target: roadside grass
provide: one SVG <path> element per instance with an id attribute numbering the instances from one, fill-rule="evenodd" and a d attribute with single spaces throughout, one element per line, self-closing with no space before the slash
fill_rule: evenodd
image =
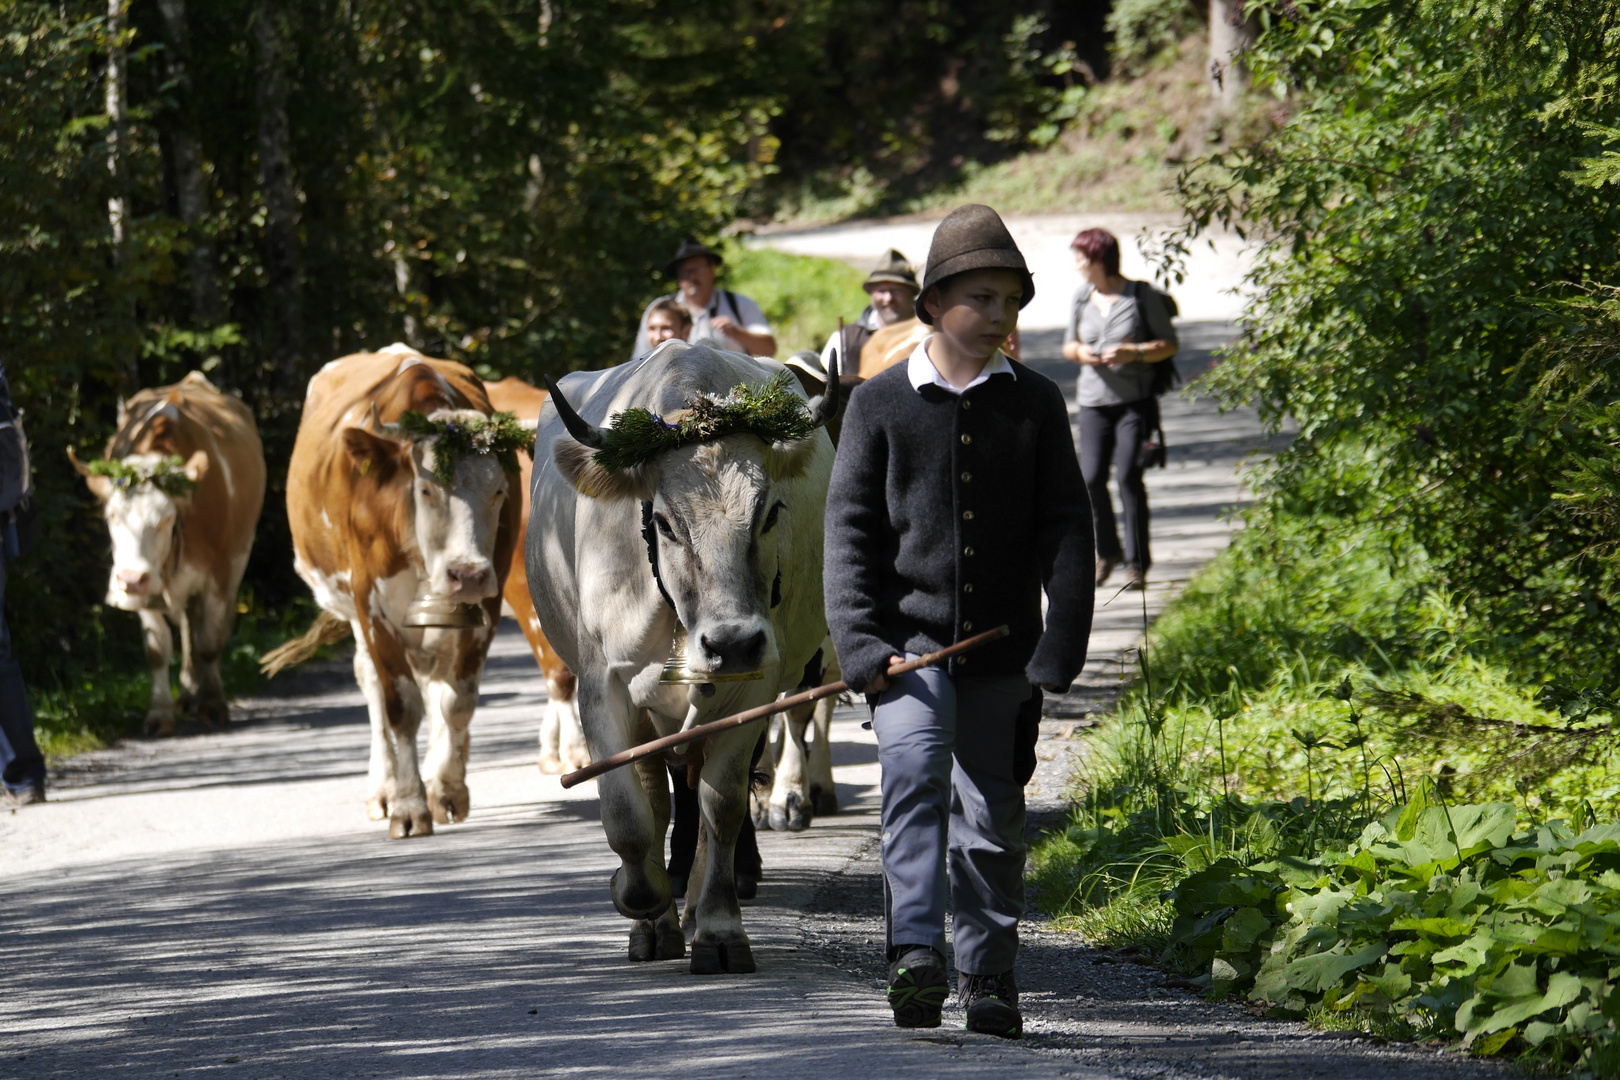
<path id="1" fill-rule="evenodd" d="M 109 635 L 127 635 L 138 641 L 142 630 L 133 616 L 98 608 L 90 617 L 91 653 L 78 668 L 45 672 L 43 678 L 27 678 L 36 738 L 50 763 L 84 752 L 106 747 L 121 738 L 140 735 L 150 701 L 151 679 L 144 665 L 108 660 L 106 646 Z M 259 610 L 249 590 L 240 595 L 238 620 L 221 658 L 221 672 L 228 699 L 261 691 L 267 684 L 257 665 L 264 653 L 304 630 L 315 614 L 314 602 L 302 597 L 273 614 Z M 170 691 L 178 696 L 180 661 L 178 647 L 170 665 Z M 322 650 L 321 656 L 334 655 L 341 645 Z"/>
<path id="2" fill-rule="evenodd" d="M 801 349 L 820 351 L 841 317 L 852 322 L 869 302 L 861 286 L 866 274 L 841 261 L 785 253 L 766 248 L 750 248 L 733 243 L 724 248 L 725 261 L 718 287 L 751 296 L 759 305 L 772 325 L 778 345 L 777 357 L 785 357 Z"/>
<path id="3" fill-rule="evenodd" d="M 1201 573 L 1154 627 L 1139 679 L 1115 716 L 1092 736 L 1065 825 L 1044 835 L 1031 854 L 1038 908 L 1090 941 L 1149 953 L 1218 997 L 1240 996 L 1325 1028 L 1360 1030 L 1378 1037 L 1459 1039 L 1474 1054 L 1516 1057 L 1525 1068 L 1613 1075 L 1605 1063 L 1620 1052 L 1609 1016 L 1620 1014 L 1611 944 L 1620 950 L 1620 823 L 1620 801 L 1612 724 L 1620 703 L 1590 691 L 1532 686 L 1498 653 L 1463 601 L 1430 584 L 1424 559 L 1387 526 L 1288 514 L 1263 505 L 1230 548 Z"/>

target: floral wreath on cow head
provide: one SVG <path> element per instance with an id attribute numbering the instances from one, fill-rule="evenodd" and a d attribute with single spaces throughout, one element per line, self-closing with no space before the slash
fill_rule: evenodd
<path id="1" fill-rule="evenodd" d="M 84 467 L 87 474 L 107 478 L 115 489 L 129 492 L 147 484 L 173 498 L 179 498 L 194 493 L 199 483 L 187 473 L 185 460 L 178 455 L 168 455 L 149 465 L 133 464 L 125 460 L 106 458 L 94 460 Z"/>
<path id="2" fill-rule="evenodd" d="M 519 450 L 533 456 L 534 433 L 509 412 L 497 412 L 487 417 L 456 416 L 448 419 L 431 419 L 420 411 L 410 410 L 401 415 L 398 427 L 401 434 L 413 441 L 435 440 L 432 474 L 443 486 L 451 486 L 459 462 L 468 454 L 492 454 L 507 473 L 515 475 L 520 471 L 516 455 Z"/>
<path id="3" fill-rule="evenodd" d="M 597 464 L 608 471 L 631 468 L 669 451 L 738 434 L 753 434 L 768 443 L 792 442 L 809 437 L 823 421 L 809 404 L 789 389 L 793 376 L 781 371 L 763 385 L 737 385 L 723 398 L 700 394 L 689 400 L 689 408 L 665 417 L 645 408 L 631 408 L 617 414 L 601 432 L 601 443 L 593 457 Z"/>

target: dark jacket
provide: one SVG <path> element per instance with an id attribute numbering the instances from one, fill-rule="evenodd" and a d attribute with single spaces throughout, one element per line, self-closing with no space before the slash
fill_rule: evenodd
<path id="1" fill-rule="evenodd" d="M 937 387 L 912 388 L 905 363 L 898 363 L 857 388 L 849 400 L 828 496 L 824 579 L 827 618 L 846 682 L 860 689 L 886 670 L 890 655 L 928 652 L 1005 623 L 1012 635 L 949 662 L 952 675 L 1004 676 L 1022 674 L 1035 684 L 1069 686 L 1084 665 L 1094 603 L 1094 543 L 1090 507 L 1077 462 L 1064 397 L 1052 381 L 1013 361 L 1016 379 L 1001 374 L 958 397 Z M 1040 599 L 1043 585 L 1050 603 L 1044 633 Z"/>

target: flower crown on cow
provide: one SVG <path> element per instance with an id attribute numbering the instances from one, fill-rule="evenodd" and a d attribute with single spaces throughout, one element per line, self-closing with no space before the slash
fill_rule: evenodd
<path id="1" fill-rule="evenodd" d="M 760 386 L 737 385 L 724 399 L 700 394 L 689 401 L 689 409 L 672 422 L 646 408 L 632 408 L 617 414 L 603 432 L 605 445 L 594 454 L 595 463 L 609 471 L 636 466 L 670 450 L 697 443 L 717 440 L 732 434 L 749 433 L 771 443 L 796 441 L 812 435 L 818 423 L 804 400 L 788 388 L 793 376 L 781 371 L 770 380 Z"/>
<path id="2" fill-rule="evenodd" d="M 512 412 L 497 412 L 488 417 L 457 418 L 441 420 L 430 419 L 419 411 L 412 410 L 402 413 L 398 426 L 401 433 L 414 441 L 436 439 L 432 474 L 442 485 L 450 486 L 461 458 L 469 454 L 493 454 L 504 470 L 510 474 L 518 474 L 517 450 L 533 455 L 534 432 L 524 426 Z"/>
<path id="3" fill-rule="evenodd" d="M 124 460 L 105 458 L 92 461 L 86 468 L 90 475 L 105 477 L 118 489 L 130 491 L 148 484 L 173 498 L 191 494 L 199 484 L 186 473 L 184 459 L 177 455 L 169 455 L 150 465 L 133 464 Z"/>

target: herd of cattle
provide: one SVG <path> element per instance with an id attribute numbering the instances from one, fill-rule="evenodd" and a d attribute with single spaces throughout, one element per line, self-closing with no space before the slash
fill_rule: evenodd
<path id="1" fill-rule="evenodd" d="M 372 725 L 366 809 L 397 838 L 424 835 L 471 812 L 465 770 L 480 678 L 503 606 L 516 618 L 545 677 L 550 697 L 539 724 L 541 770 L 563 772 L 656 737 L 771 701 L 780 693 L 837 676 L 822 607 L 822 520 L 834 450 L 827 424 L 837 415 L 839 377 L 674 340 L 633 364 L 565 376 L 550 394 L 513 378 L 486 385 L 469 368 L 400 345 L 332 361 L 310 380 L 285 485 L 296 567 L 322 611 L 314 627 L 267 659 L 278 669 L 352 633 L 356 676 Z M 217 723 L 229 715 L 219 665 L 262 504 L 267 470 L 251 411 L 194 371 L 175 385 L 141 391 L 120 406 L 118 429 L 98 462 L 72 461 L 101 503 L 114 548 L 107 603 L 140 614 L 153 681 L 147 733 L 172 734 L 180 710 Z M 602 823 L 621 864 L 610 886 L 616 909 L 632 921 L 631 959 L 690 958 L 694 973 L 755 970 L 738 903 L 732 849 L 748 814 L 761 827 L 804 829 L 812 813 L 836 810 L 828 748 L 829 700 L 785 716 L 780 752 L 757 761 L 757 724 L 692 744 L 679 759 L 697 788 L 702 823 L 684 911 L 678 919 L 665 860 L 671 769 L 655 758 L 598 779 Z M 701 398 L 723 400 L 738 386 L 764 386 L 787 370 L 813 424 L 807 437 L 773 443 L 745 431 L 676 446 L 629 467 L 605 469 L 600 453 L 611 418 L 636 408 L 673 422 Z M 673 682 L 663 676 L 678 634 L 684 637 L 690 678 Z M 181 639 L 180 701 L 169 687 L 174 625 Z M 774 779 L 751 796 L 751 773 L 774 770 Z M 419 761 L 416 736 L 428 719 L 427 757 Z M 507 446 L 515 416 L 524 454 Z M 461 611 L 462 618 L 423 617 L 431 611 Z"/>

